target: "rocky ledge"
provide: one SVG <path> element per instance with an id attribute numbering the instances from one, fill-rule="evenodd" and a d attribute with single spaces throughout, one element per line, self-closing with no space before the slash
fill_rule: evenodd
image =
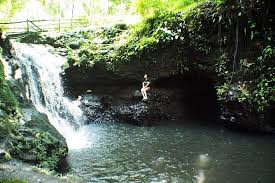
<path id="1" fill-rule="evenodd" d="M 163 122 L 169 123 L 175 121 L 183 123 L 186 120 L 200 120 L 207 121 L 211 123 L 216 123 L 219 115 L 219 104 L 215 94 L 215 90 L 209 81 L 204 79 L 199 79 L 198 77 L 185 75 L 185 79 L 179 78 L 167 78 L 163 80 L 155 81 L 151 83 L 151 89 L 148 93 L 148 100 L 142 100 L 142 96 L 140 90 L 140 85 L 118 86 L 103 86 L 90 89 L 86 88 L 85 93 L 82 91 L 79 92 L 82 110 L 87 117 L 87 123 L 114 122 L 120 122 L 129 123 L 137 125 L 146 126 L 156 125 Z M 193 81 L 185 81 L 189 79 Z"/>

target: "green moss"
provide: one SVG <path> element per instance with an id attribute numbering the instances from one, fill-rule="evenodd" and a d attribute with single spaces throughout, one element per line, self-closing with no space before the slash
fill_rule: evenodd
<path id="1" fill-rule="evenodd" d="M 174 74 L 178 71 L 191 70 L 189 67 L 198 67 L 194 64 L 187 63 L 187 60 L 182 57 L 182 48 L 193 50 L 199 54 L 204 54 L 209 53 L 211 46 L 208 41 L 207 36 L 208 35 L 202 34 L 203 30 L 194 28 L 198 26 L 192 22 L 198 22 L 205 17 L 203 16 L 198 16 L 198 11 L 194 10 L 189 13 L 189 17 L 188 19 L 184 16 L 182 14 L 169 12 L 156 12 L 151 16 L 145 19 L 140 23 L 128 30 L 126 26 L 122 25 L 118 25 L 93 32 L 81 45 L 79 50 L 75 50 L 69 49 L 68 61 L 64 68 L 74 67 L 85 68 L 92 68 L 98 64 L 105 65 L 107 69 L 117 73 L 122 65 L 142 58 L 154 64 L 169 64 Z M 159 55 L 158 50 L 162 50 L 173 53 L 173 57 L 169 59 L 158 59 Z M 210 5 L 201 8 L 210 8 L 214 5 Z M 70 37 L 78 37 L 73 35 Z M 121 42 L 125 42 L 122 45 Z"/>
<path id="2" fill-rule="evenodd" d="M 4 160 L 7 161 L 11 160 L 12 159 L 9 153 L 6 152 L 4 156 Z"/>
<path id="3" fill-rule="evenodd" d="M 6 80 L 5 81 L 4 68 L 1 60 L 0 63 L 0 109 L 2 112 L 3 113 L 1 117 L 0 115 L 0 138 L 2 139 L 13 129 L 15 129 L 17 121 L 18 117 L 19 119 L 18 104 L 13 94 L 10 89 L 8 84 Z"/>
<path id="4" fill-rule="evenodd" d="M 19 158 L 24 159 L 24 154 L 28 153 L 27 154 L 33 156 L 32 161 L 37 161 L 35 162 L 39 164 L 39 166 L 43 168 L 47 168 L 51 170 L 56 170 L 59 162 L 61 158 L 66 156 L 67 152 L 67 149 L 60 147 L 59 148 L 59 143 L 57 139 L 47 132 L 42 131 L 38 130 L 24 129 L 20 130 L 14 134 L 14 138 L 10 141 L 8 147 L 12 155 Z"/>
<path id="5" fill-rule="evenodd" d="M 27 33 L 18 38 L 18 41 L 22 43 L 43 43 L 44 41 L 44 39 L 40 32 L 29 32 L 31 33 Z"/>
<path id="6" fill-rule="evenodd" d="M 24 180 L 10 179 L 0 179 L 0 183 L 26 183 L 28 182 Z"/>
<path id="7" fill-rule="evenodd" d="M 4 67 L 1 60 L 0 65 L 0 109 L 4 111 L 8 114 L 12 114 L 12 115 L 16 113 L 18 106 L 17 102 L 9 87 L 7 82 L 5 79 L 4 71 Z"/>
<path id="8" fill-rule="evenodd" d="M 90 36 L 87 42 L 81 45 L 80 49 L 69 54 L 68 67 L 93 68 L 99 63 L 104 66 L 110 71 L 123 75 L 121 73 L 127 64 L 135 64 L 139 65 L 143 64 L 143 68 L 149 70 L 157 70 L 161 67 L 166 69 L 168 74 L 173 75 L 194 71 L 199 72 L 203 71 L 213 74 L 215 78 L 218 98 L 223 102 L 229 100 L 229 93 L 234 91 L 235 96 L 230 99 L 241 103 L 245 103 L 251 106 L 259 112 L 267 110 L 275 101 L 275 86 L 274 43 L 273 28 L 266 22 L 263 32 L 263 23 L 257 17 L 262 17 L 265 12 L 263 5 L 259 2 L 244 1 L 240 3 L 233 1 L 214 0 L 216 1 L 194 1 L 183 7 L 188 7 L 188 11 L 181 12 L 156 10 L 141 22 L 127 30 L 122 31 L 114 28 L 106 29 L 97 32 Z M 237 40 L 236 35 L 236 28 L 238 28 L 238 48 L 235 44 Z M 244 54 L 247 52 L 254 52 L 250 54 Z M 189 5 L 193 7 L 189 10 Z"/>

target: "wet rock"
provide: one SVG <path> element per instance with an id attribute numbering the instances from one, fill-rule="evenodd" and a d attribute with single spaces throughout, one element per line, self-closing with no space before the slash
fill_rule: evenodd
<path id="1" fill-rule="evenodd" d="M 109 50 L 101 50 L 98 52 L 104 55 L 108 54 L 109 52 Z"/>
<path id="2" fill-rule="evenodd" d="M 137 125 L 150 125 L 169 119 L 168 114 L 163 111 L 161 105 L 157 106 L 159 105 L 155 103 L 154 98 L 149 100 L 130 105 L 121 105 L 123 106 L 114 107 L 114 117 L 119 121 L 125 122 Z"/>
<path id="3" fill-rule="evenodd" d="M 150 94 L 149 100 L 145 101 L 141 101 L 142 97 L 136 90 L 130 91 L 127 89 L 121 89 L 120 87 L 120 91 L 112 92 L 114 94 L 118 94 L 118 96 L 103 94 L 98 96 L 93 93 L 83 95 L 82 108 L 85 114 L 88 118 L 90 123 L 113 122 L 122 122 L 127 123 L 144 126 L 149 126 L 160 122 L 171 118 L 167 112 L 169 100 L 165 96 L 161 96 L 157 94 Z"/>
<path id="4" fill-rule="evenodd" d="M 22 111 L 21 113 L 23 117 L 25 122 L 25 126 L 30 128 L 32 129 L 36 129 L 40 131 L 44 131 L 49 133 L 55 138 L 59 140 L 60 145 L 62 148 L 67 146 L 65 138 L 63 137 L 49 121 L 47 116 L 44 114 L 39 112 L 32 106 L 33 107 L 26 108 L 22 108 L 21 111 Z"/>
<path id="5" fill-rule="evenodd" d="M 67 56 L 68 54 L 68 50 L 66 48 L 62 48 L 58 50 L 58 53 L 62 56 Z"/>
<path id="6" fill-rule="evenodd" d="M 4 111 L 0 109 L 0 118 L 6 118 L 7 117 L 7 113 Z"/>
<path id="7" fill-rule="evenodd" d="M 78 41 L 74 41 L 76 42 L 71 42 L 69 45 L 70 48 L 75 49 L 79 49 L 80 47 L 80 42 Z"/>
<path id="8" fill-rule="evenodd" d="M 10 154 L 6 151 L 2 149 L 0 149 L 0 162 L 2 162 L 9 161 L 11 158 Z"/>
<path id="9" fill-rule="evenodd" d="M 82 107 L 83 111 L 89 122 L 90 123 L 112 122 L 115 120 L 112 118 L 111 111 L 109 110 L 111 103 L 112 99 L 111 98 L 107 96 L 103 96 L 99 97 L 92 94 L 87 94 L 82 96 L 82 104 L 81 109 Z"/>

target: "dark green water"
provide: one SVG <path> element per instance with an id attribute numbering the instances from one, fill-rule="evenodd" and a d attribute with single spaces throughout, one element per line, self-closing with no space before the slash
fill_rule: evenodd
<path id="1" fill-rule="evenodd" d="M 125 124 L 94 124 L 81 129 L 84 135 L 85 134 L 89 143 L 87 147 L 80 149 L 74 149 L 70 150 L 69 162 L 72 168 L 70 173 L 81 177 L 87 182 L 148 182 L 157 183 L 161 182 L 198 183 L 275 183 L 275 137 L 235 133 L 215 127 L 207 127 L 202 125 L 198 125 L 187 124 L 183 126 L 174 124 L 151 127 L 138 127 Z"/>

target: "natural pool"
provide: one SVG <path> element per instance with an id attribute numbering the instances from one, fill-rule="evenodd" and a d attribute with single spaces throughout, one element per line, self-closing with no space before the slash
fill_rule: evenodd
<path id="1" fill-rule="evenodd" d="M 175 124 L 165 125 L 161 125 L 153 127 L 139 127 L 126 124 L 94 124 L 83 127 L 82 131 L 87 137 L 89 144 L 86 148 L 70 150 L 69 160 L 71 167 L 71 173 L 83 178 L 85 182 L 168 182 L 191 183 L 275 183 L 275 140 L 274 136 L 266 136 L 247 134 L 243 134 L 226 130 L 220 127 L 209 127 L 199 124 L 188 123 L 183 125 Z"/>

